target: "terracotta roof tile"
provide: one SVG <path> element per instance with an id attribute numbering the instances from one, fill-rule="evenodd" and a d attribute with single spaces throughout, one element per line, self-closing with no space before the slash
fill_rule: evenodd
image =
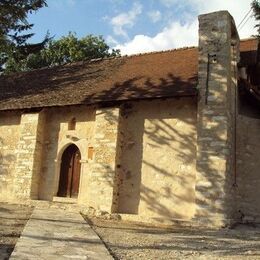
<path id="1" fill-rule="evenodd" d="M 20 109 L 70 105 L 91 104 L 105 102 L 142 99 L 157 98 L 180 96 L 195 96 L 197 93 L 196 88 L 197 82 L 198 60 L 198 49 L 195 47 L 159 52 L 151 53 L 111 59 L 97 60 L 89 62 L 80 62 L 57 67 L 49 69 L 42 69 L 29 72 L 19 73 L 13 75 L 0 77 L 0 110 Z M 241 48 L 245 51 L 252 48 L 251 43 L 241 42 Z"/>
<path id="2" fill-rule="evenodd" d="M 257 49 L 258 41 L 254 39 L 250 38 L 252 39 L 241 40 L 240 43 L 240 55 L 241 59 L 240 64 L 243 66 L 247 66 L 253 64 L 255 64 L 256 60 L 257 53 Z"/>

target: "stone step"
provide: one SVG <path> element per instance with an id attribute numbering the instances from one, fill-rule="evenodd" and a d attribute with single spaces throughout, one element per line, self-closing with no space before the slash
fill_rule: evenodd
<path id="1" fill-rule="evenodd" d="M 54 198 L 53 196 L 53 202 L 69 203 L 70 204 L 77 204 L 77 200 L 78 202 L 77 198 L 63 197 L 59 197 L 55 196 Z"/>
<path id="2" fill-rule="evenodd" d="M 30 202 L 30 206 L 31 205 L 38 208 L 44 209 L 53 208 L 67 210 L 79 212 L 81 210 L 81 206 L 78 204 L 72 201 L 73 200 L 68 201 L 64 200 L 52 201 L 46 201 L 34 200 Z"/>

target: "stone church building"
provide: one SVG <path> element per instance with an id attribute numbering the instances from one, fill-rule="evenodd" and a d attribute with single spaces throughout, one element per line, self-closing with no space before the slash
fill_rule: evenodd
<path id="1" fill-rule="evenodd" d="M 253 222 L 260 222 L 260 81 L 259 77 L 260 53 L 256 39 L 240 40 L 233 19 L 226 10 L 199 16 L 199 46 L 137 55 L 75 63 L 48 69 L 43 69 L 0 77 L 0 200 L 24 203 L 31 200 L 60 201 L 70 201 L 89 207 L 111 213 L 117 213 L 135 220 L 169 222 L 177 220 L 182 221 L 204 223 L 217 226 L 236 221 Z"/>

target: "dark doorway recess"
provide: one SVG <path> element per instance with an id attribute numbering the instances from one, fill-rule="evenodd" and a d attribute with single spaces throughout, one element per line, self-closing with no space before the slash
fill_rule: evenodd
<path id="1" fill-rule="evenodd" d="M 80 171 L 81 167 L 80 162 L 81 157 L 80 152 L 77 146 L 73 144 L 71 144 L 71 145 L 67 147 L 63 153 L 61 161 L 60 176 L 59 183 L 59 187 L 58 191 L 57 196 L 62 197 L 66 197 L 77 198 L 79 190 L 80 176 Z"/>

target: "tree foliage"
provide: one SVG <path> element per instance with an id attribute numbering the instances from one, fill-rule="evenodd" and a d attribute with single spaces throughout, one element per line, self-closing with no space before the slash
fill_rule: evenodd
<path id="1" fill-rule="evenodd" d="M 33 28 L 33 24 L 28 23 L 27 18 L 28 14 L 35 12 L 39 9 L 47 5 L 45 0 L 0 0 L 0 73 L 2 72 L 6 74 L 19 71 L 24 71 L 46 67 L 50 67 L 76 61 L 87 60 L 121 55 L 120 54 L 119 50 L 110 49 L 106 43 L 102 36 L 97 36 L 89 35 L 80 39 L 78 39 L 74 33 L 70 33 L 58 40 L 49 37 L 48 33 L 42 42 L 35 44 L 29 44 L 28 40 L 35 34 L 27 32 Z"/>
<path id="2" fill-rule="evenodd" d="M 33 25 L 28 22 L 27 19 L 28 14 L 35 12 L 39 9 L 47 5 L 45 0 L 0 0 L 0 72 L 6 68 L 6 64 L 9 60 L 9 67 L 11 63 L 13 68 L 15 68 L 14 64 L 20 60 L 25 58 L 32 53 L 39 52 L 45 45 L 49 39 L 47 35 L 41 43 L 35 44 L 28 44 L 26 41 L 34 35 L 33 33 L 28 33 L 28 30 L 32 29 Z"/>
<path id="3" fill-rule="evenodd" d="M 258 37 L 260 37 L 260 2 L 258 0 L 254 0 L 251 4 L 254 14 L 255 20 L 256 18 L 257 24 L 255 25 L 256 29 L 257 27 Z"/>
<path id="4" fill-rule="evenodd" d="M 64 36 L 58 40 L 54 40 L 52 39 L 47 43 L 46 47 L 39 52 L 30 54 L 27 58 L 21 61 L 19 65 L 21 70 L 29 70 L 36 69 L 44 67 L 51 67 L 68 63 L 72 62 L 88 60 L 99 58 L 112 57 L 120 55 L 120 51 L 115 49 L 110 50 L 110 48 L 107 44 L 102 36 L 97 36 L 89 35 L 80 39 L 76 38 L 76 34 L 70 32 L 67 36 Z"/>
<path id="5" fill-rule="evenodd" d="M 32 33 L 22 34 L 26 30 L 32 29 L 33 25 L 28 23 L 27 18 L 28 13 L 31 13 L 36 11 L 40 8 L 47 5 L 45 0 L 0 0 L 0 34 L 1 44 L 7 44 L 11 42 L 21 45 L 25 43 L 33 34 Z"/>

